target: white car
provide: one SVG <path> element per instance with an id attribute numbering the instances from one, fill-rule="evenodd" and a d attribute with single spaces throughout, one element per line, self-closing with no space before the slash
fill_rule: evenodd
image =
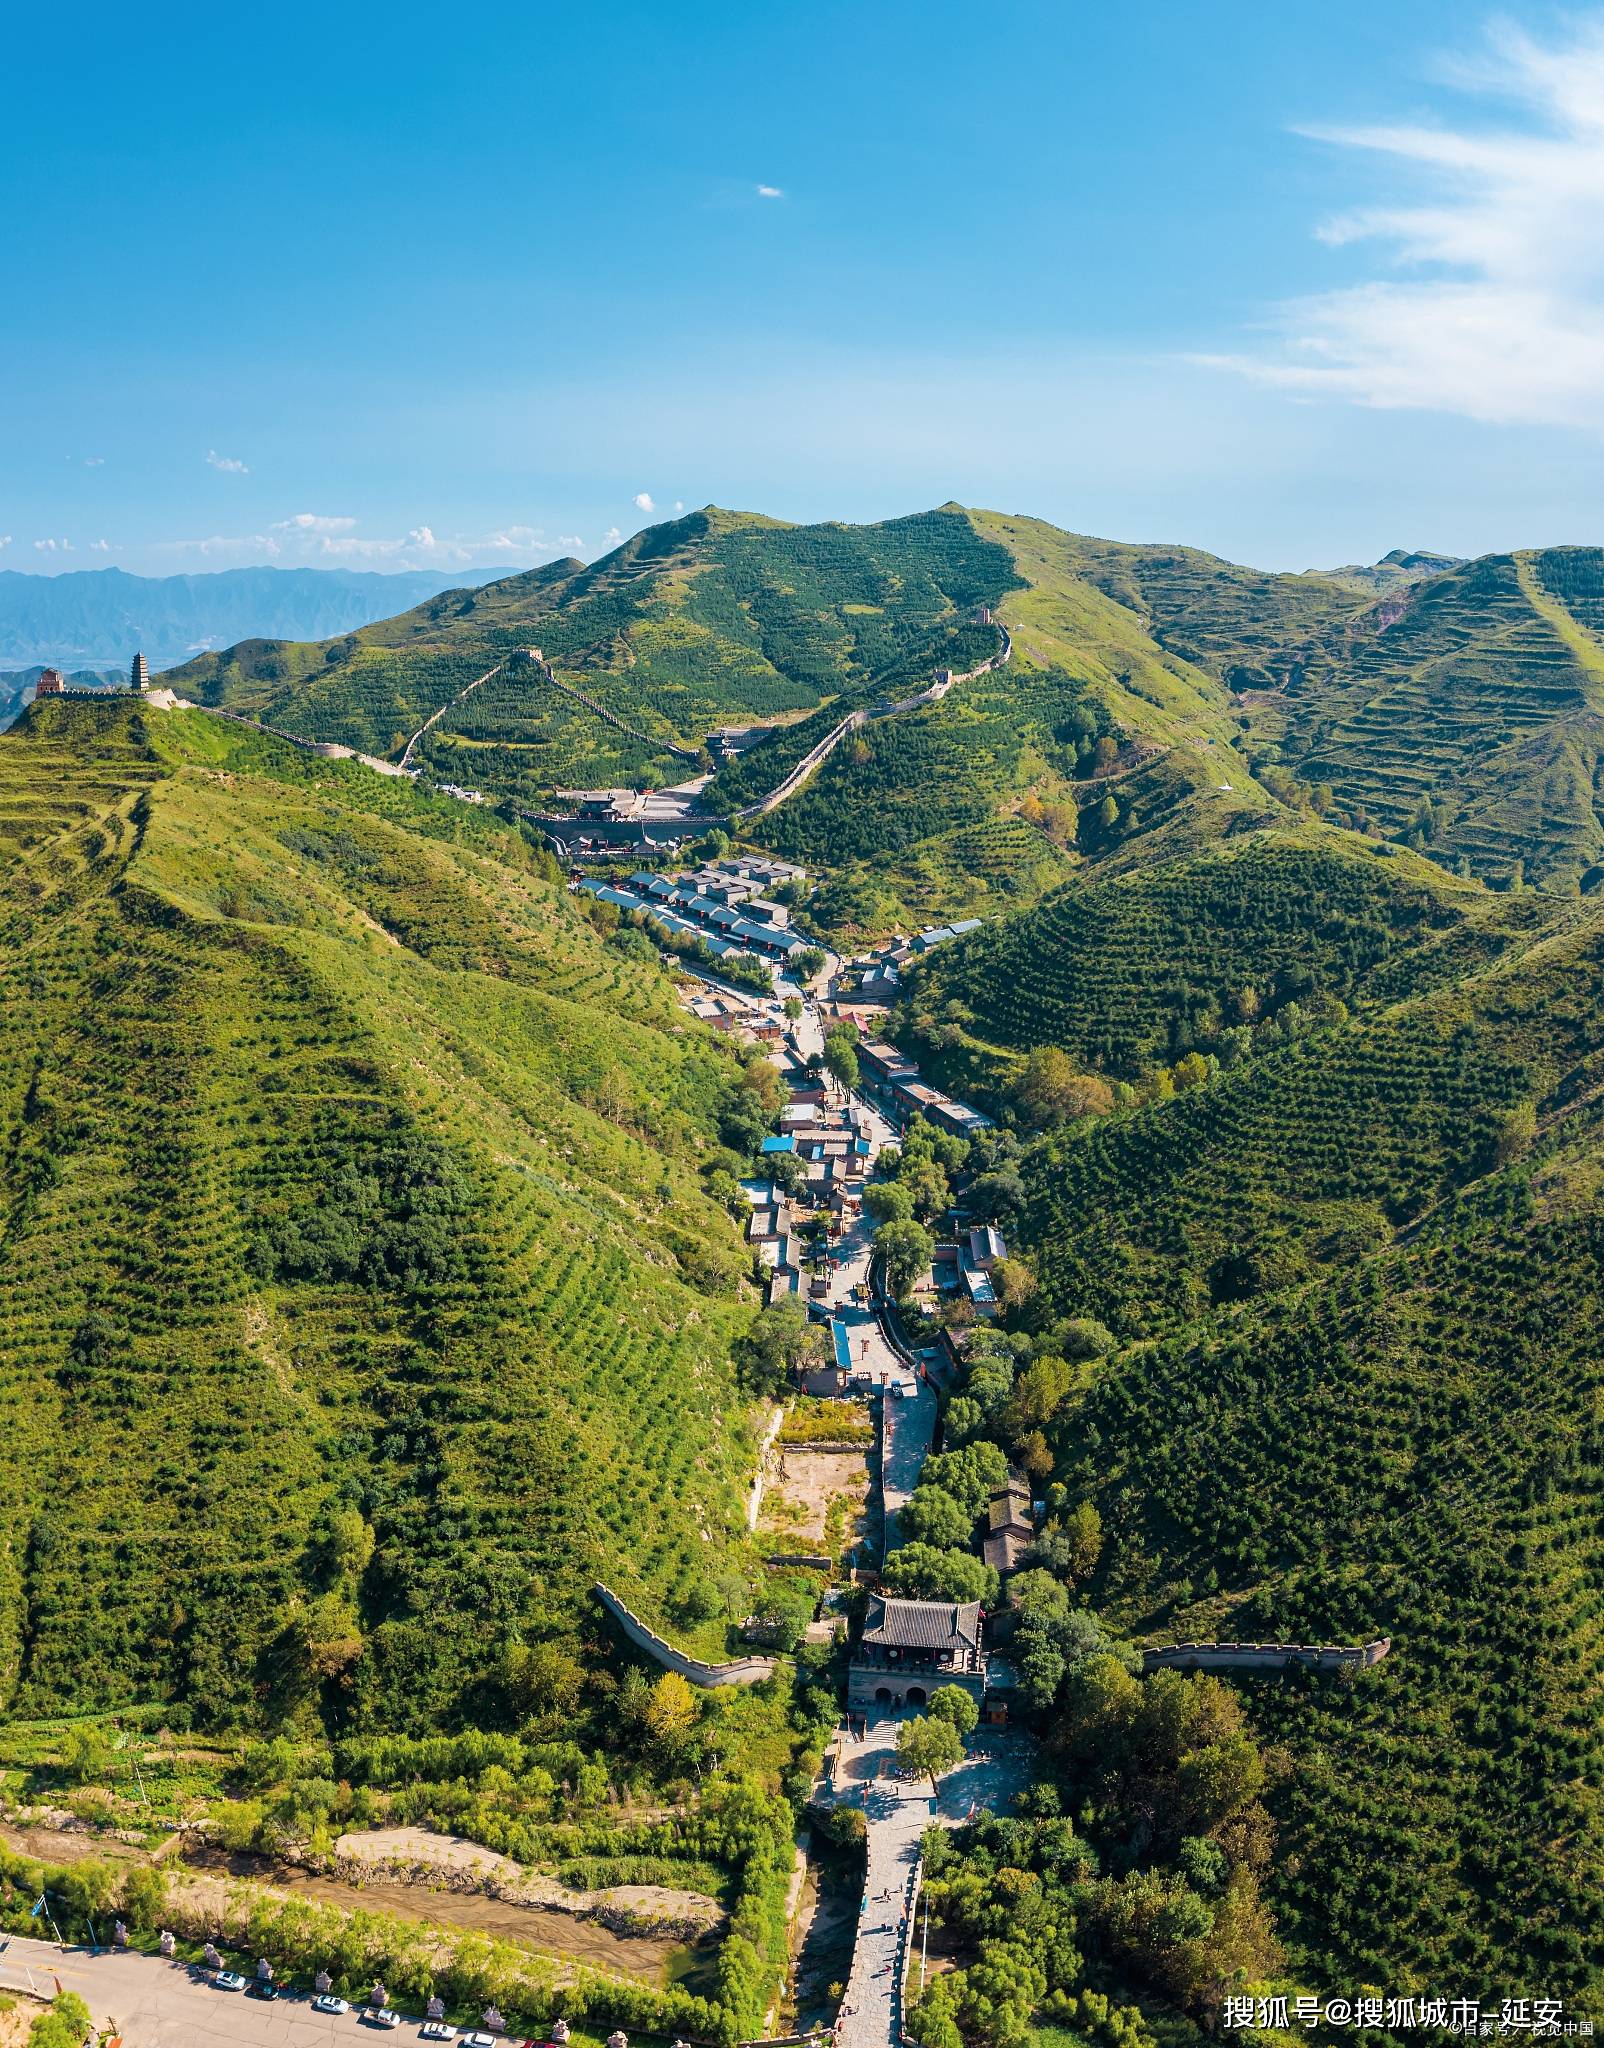
<path id="1" fill-rule="evenodd" d="M 227 1991 L 243 1991 L 247 1981 L 243 1975 L 230 1971 L 222 1970 L 217 1973 L 215 1980 L 216 1988 Z"/>
<path id="2" fill-rule="evenodd" d="M 389 2030 L 397 2028 L 400 2023 L 400 2015 L 388 2007 L 376 2010 L 370 2009 L 361 2016 L 369 2024 L 380 2029 Z"/>
<path id="3" fill-rule="evenodd" d="M 313 2010 L 327 2014 L 343 2014 L 350 2009 L 347 2001 L 331 1993 L 325 1993 L 318 1996 L 313 2002 Z"/>
<path id="4" fill-rule="evenodd" d="M 495 2037 L 485 2031 L 477 2031 L 463 2036 L 463 2048 L 497 2048 Z"/>
<path id="5" fill-rule="evenodd" d="M 433 2041 L 452 2041 L 455 2037 L 455 2029 L 444 2021 L 436 2020 L 425 2023 L 420 2030 L 421 2038 Z"/>

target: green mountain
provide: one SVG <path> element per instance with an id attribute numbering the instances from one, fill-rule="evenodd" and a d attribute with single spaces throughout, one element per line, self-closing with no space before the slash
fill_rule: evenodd
<path id="1" fill-rule="evenodd" d="M 418 758 L 445 778 L 530 797 L 573 782 L 677 780 L 687 769 L 668 747 L 700 749 L 713 725 L 796 720 L 840 696 L 918 685 L 941 666 L 964 667 L 971 648 L 994 651 L 996 634 L 970 629 L 966 611 L 1001 594 L 1014 579 L 1005 551 L 983 540 L 958 508 L 865 528 L 801 527 L 711 508 L 643 532 L 594 565 L 564 561 L 472 591 L 450 592 L 390 621 L 317 646 L 254 642 L 197 660 L 164 679 L 183 694 L 250 713 L 284 729 L 395 757 L 427 717 L 492 668 L 509 664 L 432 728 Z M 509 661 L 532 645 L 541 649 L 553 676 L 630 724 L 623 734 L 553 685 L 541 667 Z"/>
<path id="2" fill-rule="evenodd" d="M 1275 1841 L 1263 1882 L 1293 1983 L 1425 1985 L 1460 1978 L 1495 1996 L 1542 1978 L 1591 2009 L 1604 1942 L 1604 1749 L 1597 1715 L 1604 1672 L 1600 1334 L 1604 1329 L 1604 1138 L 1596 1090 L 1604 1064 L 1604 912 L 1533 895 L 1498 896 L 1325 828 L 1301 828 L 1080 887 L 940 951 L 913 977 L 904 1024 L 930 1067 L 985 1084 L 1002 1115 L 1034 1107 L 1018 1061 L 1024 1048 L 1052 1044 L 1083 1071 L 1124 1082 L 1111 1114 L 1082 1116 L 1025 1143 L 1006 1227 L 1035 1279 L 1015 1322 L 1048 1351 L 1101 1324 L 1111 1347 L 1011 1449 L 1035 1458 L 1055 1516 L 1096 1509 L 1103 1549 L 1081 1598 L 1140 1641 L 1393 1641 L 1390 1657 L 1361 1680 L 1242 1678 L 1237 1686 L 1267 1760 Z"/>
<path id="3" fill-rule="evenodd" d="M 310 756 L 246 726 L 135 702 L 37 705 L 0 744 L 0 1422 L 22 1480 L 0 1499 L 0 1697 L 13 1715 L 150 1698 L 205 1725 L 398 1732 L 523 1725 L 508 1679 L 521 1647 L 572 1646 L 637 1781 L 684 1805 L 673 1705 L 600 1671 L 585 1591 L 602 1574 L 654 1621 L 710 1653 L 764 1582 L 740 1512 L 756 1449 L 737 1359 L 750 1321 L 719 1133 L 751 1135 L 752 1077 L 683 1014 L 641 935 L 588 923 L 509 808 L 451 803 L 435 777 L 531 803 L 572 782 L 681 780 L 715 725 L 763 726 L 761 742 L 717 767 L 708 802 L 816 877 L 798 914 L 836 937 L 973 909 L 985 922 L 911 968 L 893 1030 L 931 1076 L 987 1105 L 999 1125 L 974 1148 L 915 1129 L 898 1167 L 917 1215 L 995 1216 L 1007 1235 L 1002 1326 L 975 1342 L 967 1302 L 944 1313 L 966 1359 L 950 1392 L 909 1575 L 945 1571 L 993 1472 L 1023 1462 L 1046 1509 L 1019 1629 L 1041 1776 L 1025 1816 L 984 1823 L 933 1871 L 963 1991 L 926 2001 L 927 2048 L 1150 2037 L 1079 1997 L 1132 2000 L 1155 2039 L 1190 2041 L 1241 1988 L 1600 2000 L 1604 1852 L 1604 1441 L 1604 925 L 1591 738 L 1604 662 L 1604 554 L 1580 549 L 1286 577 L 949 505 L 875 527 L 797 527 L 711 510 L 645 532 L 597 564 L 556 563 L 322 644 L 247 643 L 178 672 L 187 696 L 394 759 L 421 728 L 418 784 Z M 1392 1639 L 1374 1670 L 1144 1685 L 1115 1640 L 1353 1641 Z M 696 1758 L 755 1754 L 805 1788 L 835 1701 L 826 1675 L 702 1711 Z M 480 1829 L 544 1824 L 549 1786 L 473 1792 Z M 819 739 L 843 738 L 784 802 L 757 808 Z M 784 1893 L 789 1819 L 763 1866 Z"/>
<path id="4" fill-rule="evenodd" d="M 1604 551 L 1566 548 L 1488 558 L 1451 568 L 1384 599 L 1348 633 L 1325 638 L 1274 697 L 1251 704 L 1252 727 L 1306 783 L 1327 784 L 1353 823 L 1399 835 L 1487 879 L 1502 881 L 1523 866 L 1528 878 L 1562 890 L 1596 886 L 1604 853 L 1604 814 L 1597 799 L 1604 683 Z"/>
<path id="5" fill-rule="evenodd" d="M 737 1066 L 677 1008 L 657 967 L 606 946 L 571 906 L 548 858 L 488 815 L 191 712 L 163 712 L 126 700 L 35 705 L 0 744 L 0 1410 L 9 1484 L 0 1491 L 0 1709 L 25 1715 L 155 1698 L 210 1728 L 321 1707 L 330 1722 L 426 1728 L 459 1714 L 507 1644 L 592 1635 L 591 1579 L 600 1574 L 681 1639 L 720 1649 L 706 1585 L 746 1566 L 742 1496 L 755 1452 L 730 1348 L 752 1314 L 736 1290 L 748 1263 L 727 1216 L 703 1191 Z"/>
<path id="6" fill-rule="evenodd" d="M 1252 816 L 1308 809 L 1501 883 L 1516 870 L 1559 890 L 1591 886 L 1604 868 L 1604 827 L 1593 799 L 1598 699 L 1604 684 L 1604 554 L 1567 548 L 1468 563 L 1398 550 L 1371 567 L 1298 575 L 1259 573 L 1193 549 L 1101 542 L 1028 519 L 950 506 L 877 525 L 800 527 L 711 508 L 645 531 L 590 567 L 571 560 L 428 601 L 409 613 L 322 643 L 251 641 L 193 661 L 167 678 L 184 695 L 395 760 L 420 731 L 411 759 L 431 775 L 530 802 L 572 785 L 677 783 L 693 771 L 715 727 L 760 727 L 760 742 L 720 769 L 704 799 L 715 810 L 759 803 L 850 710 L 868 720 L 791 799 L 751 824 L 755 841 L 834 872 L 820 920 L 846 931 L 1031 901 L 1090 861 L 1118 866 L 1210 845 Z M 1114 796 L 1118 819 L 1041 833 L 1035 806 L 1097 805 Z M 879 715 L 949 671 L 971 678 L 895 719 Z M 1001 643 L 981 606 L 1011 635 L 1012 662 L 988 668 Z"/>

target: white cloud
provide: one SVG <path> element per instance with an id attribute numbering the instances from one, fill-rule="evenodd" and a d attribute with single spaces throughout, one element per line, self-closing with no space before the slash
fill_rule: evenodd
<path id="1" fill-rule="evenodd" d="M 105 458 L 101 457 L 94 457 L 90 458 L 84 458 L 84 466 L 93 468 L 94 467 L 104 466 Z"/>
<path id="2" fill-rule="evenodd" d="M 92 551 L 103 552 L 111 552 L 111 545 L 106 539 L 100 538 L 90 544 Z"/>
<path id="3" fill-rule="evenodd" d="M 218 471 L 229 473 L 248 474 L 248 465 L 239 459 L 222 455 L 216 449 L 208 450 L 206 458 L 207 463 Z"/>
<path id="4" fill-rule="evenodd" d="M 303 512 L 274 523 L 274 531 L 297 531 L 320 535 L 344 533 L 354 529 L 357 524 L 355 517 L 320 515 Z"/>
<path id="5" fill-rule="evenodd" d="M 583 554 L 584 544 L 582 537 L 575 535 L 563 535 L 558 538 L 557 545 L 566 552 L 577 556 Z"/>
<path id="6" fill-rule="evenodd" d="M 615 525 L 609 527 L 603 537 L 604 548 L 610 548 L 616 546 L 622 539 L 621 530 Z"/>
<path id="7" fill-rule="evenodd" d="M 527 562 L 546 560 L 559 553 L 581 551 L 583 544 L 577 535 L 562 536 L 554 543 L 541 528 L 515 523 L 477 533 L 445 535 L 422 523 L 400 534 L 369 536 L 352 530 L 360 523 L 349 516 L 302 513 L 277 522 L 265 533 L 172 540 L 153 544 L 154 552 L 165 555 L 233 558 L 241 563 L 269 559 L 316 565 L 346 564 L 383 570 L 446 569 L 505 566 L 509 557 Z"/>
<path id="8" fill-rule="evenodd" d="M 69 539 L 44 538 L 34 540 L 33 545 L 37 551 L 46 552 L 72 551 L 72 545 Z"/>
<path id="9" fill-rule="evenodd" d="M 1497 122 L 1311 129 L 1312 137 L 1380 160 L 1398 181 L 1398 198 L 1330 220 L 1316 231 L 1332 247 L 1372 246 L 1387 257 L 1385 273 L 1278 309 L 1279 339 L 1259 352 L 1204 359 L 1294 392 L 1335 397 L 1370 407 L 1446 411 L 1490 422 L 1604 429 L 1604 17 L 1573 21 L 1562 38 L 1546 44 L 1508 23 L 1494 27 L 1479 58 L 1444 68 L 1450 82 L 1470 94 L 1511 103 L 1515 111 Z"/>
<path id="10" fill-rule="evenodd" d="M 11 544 L 13 536 L 7 534 L 0 537 L 0 548 L 8 547 Z"/>
<path id="11" fill-rule="evenodd" d="M 643 491 L 635 495 L 633 502 L 637 509 L 648 514 L 656 510 L 653 498 L 649 492 Z"/>
<path id="12" fill-rule="evenodd" d="M 281 543 L 270 534 L 256 533 L 242 536 L 215 535 L 202 538 L 165 541 L 152 543 L 152 551 L 161 554 L 184 554 L 193 553 L 208 556 L 233 554 L 249 558 L 261 556 L 278 557 L 282 552 Z"/>
<path id="13" fill-rule="evenodd" d="M 684 511 L 684 506 L 683 501 L 674 500 L 673 510 L 676 515 L 681 515 Z"/>
<path id="14" fill-rule="evenodd" d="M 510 550 L 524 550 L 543 547 L 547 544 L 543 533 L 526 525 L 514 524 L 498 530 L 478 544 L 487 548 Z"/>
<path id="15" fill-rule="evenodd" d="M 783 199 L 785 195 L 783 189 L 769 184 L 759 183 L 754 188 L 757 196 L 763 199 L 772 200 Z"/>

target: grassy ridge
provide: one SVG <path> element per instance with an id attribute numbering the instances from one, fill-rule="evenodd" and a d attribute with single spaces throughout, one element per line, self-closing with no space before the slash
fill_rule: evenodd
<path id="1" fill-rule="evenodd" d="M 740 1495 L 752 1449 L 727 1350 L 750 1313 L 733 1290 L 744 1261 L 726 1219 L 698 1191 L 728 1059 L 681 1023 L 659 978 L 606 952 L 516 837 L 455 807 L 193 716 L 123 705 L 38 707 L 0 746 L 0 1122 L 4 1434 L 16 1455 L 0 1556 L 0 1693 L 17 1712 L 165 1696 L 210 1722 L 319 1709 L 338 1719 L 423 1727 L 452 1712 L 517 1636 L 588 1629 L 588 1580 L 600 1571 L 675 1632 L 689 1590 L 743 1557 Z M 371 1556 L 335 1519 L 353 1507 L 373 1537 Z"/>

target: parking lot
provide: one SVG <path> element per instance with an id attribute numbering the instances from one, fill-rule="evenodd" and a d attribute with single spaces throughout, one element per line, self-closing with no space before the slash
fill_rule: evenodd
<path id="1" fill-rule="evenodd" d="M 398 2028 L 387 2033 L 363 2021 L 355 2010 L 338 2015 L 315 2012 L 309 1996 L 287 1994 L 270 2003 L 219 1989 L 188 1964 L 132 1951 L 92 1951 L 81 1948 L 59 1949 L 51 1942 L 16 1936 L 0 1937 L 0 1989 L 51 1998 L 58 1987 L 83 1996 L 97 2025 L 113 2025 L 127 2048 L 195 2048 L 195 2044 L 244 2044 L 244 2048 L 321 2048 L 328 2043 L 390 2040 L 412 2042 L 421 2039 L 422 2019 L 403 2017 Z"/>

